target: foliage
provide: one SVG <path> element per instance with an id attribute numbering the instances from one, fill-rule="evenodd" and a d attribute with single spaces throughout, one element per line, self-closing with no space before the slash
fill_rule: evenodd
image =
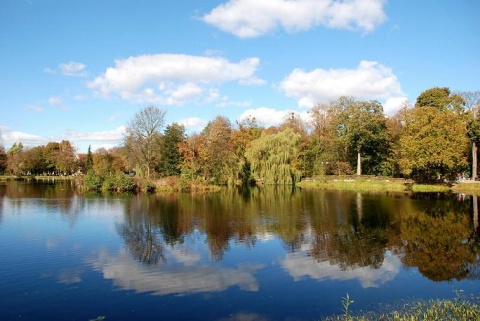
<path id="1" fill-rule="evenodd" d="M 448 87 L 434 87 L 423 92 L 418 96 L 416 102 L 415 107 L 431 107 L 435 108 L 439 110 L 449 110 L 453 112 L 460 113 L 464 111 L 465 104 L 465 100 L 461 96 L 457 94 L 452 95 Z"/>
<path id="2" fill-rule="evenodd" d="M 163 175 L 167 176 L 178 175 L 181 173 L 180 165 L 182 162 L 182 155 L 179 148 L 179 144 L 185 140 L 185 127 L 177 123 L 172 124 L 167 126 L 164 132 L 164 136 L 162 142 L 162 156 L 158 171 Z"/>
<path id="3" fill-rule="evenodd" d="M 102 185 L 102 181 L 101 177 L 96 176 L 94 172 L 91 170 L 84 175 L 83 180 L 83 189 L 87 191 L 97 191 L 101 189 Z"/>
<path id="4" fill-rule="evenodd" d="M 416 179 L 431 181 L 441 178 L 454 178 L 457 172 L 462 172 L 467 165 L 467 158 L 468 142 L 466 125 L 461 116 L 449 110 L 432 107 L 417 107 L 408 111 L 405 122 L 405 130 L 403 135 L 400 139 L 400 157 L 399 164 L 403 173 Z"/>
<path id="5" fill-rule="evenodd" d="M 294 184 L 300 179 L 301 173 L 298 167 L 298 158 L 300 135 L 295 133 L 289 128 L 281 132 L 269 135 L 265 133 L 259 138 L 251 142 L 245 153 L 246 158 L 250 162 L 253 173 L 257 179 L 261 180 L 265 184 Z"/>
<path id="6" fill-rule="evenodd" d="M 383 163 L 386 162 L 387 157 L 390 152 L 390 144 L 382 105 L 377 101 L 356 101 L 351 98 L 342 97 L 337 101 L 332 103 L 337 110 L 333 120 L 335 130 L 343 145 L 346 149 L 349 161 L 352 167 L 357 167 L 357 174 L 362 175 L 362 168 L 365 168 L 365 174 L 385 174 Z"/>
<path id="7" fill-rule="evenodd" d="M 441 213 L 437 213 L 415 212 L 408 215 L 401 223 L 401 237 L 404 244 L 404 251 L 405 255 L 402 260 L 406 266 L 417 266 L 420 272 L 425 276 L 434 281 L 459 280 L 467 278 L 469 270 L 469 263 L 475 263 L 480 252 L 474 241 L 471 237 L 471 228 L 469 224 L 470 220 L 467 215 L 458 215 L 453 212 Z M 442 269 L 437 268 L 442 265 Z"/>

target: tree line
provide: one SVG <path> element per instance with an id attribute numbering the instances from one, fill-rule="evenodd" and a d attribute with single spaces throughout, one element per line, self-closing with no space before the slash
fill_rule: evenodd
<path id="1" fill-rule="evenodd" d="M 413 178 L 418 181 L 432 181 L 453 179 L 459 174 L 477 176 L 477 147 L 480 140 L 480 122 L 477 118 L 477 110 L 480 104 L 480 91 L 452 93 L 449 88 L 435 87 L 422 92 L 412 106 L 405 104 L 395 115 L 386 117 L 382 104 L 375 100 L 365 101 L 345 96 L 331 102 L 318 104 L 309 110 L 311 121 L 305 122 L 295 112 L 287 116 L 278 126 L 264 127 L 251 117 L 232 124 L 225 116 L 218 116 L 209 122 L 201 132 L 187 135 L 184 126 L 174 123 L 165 126 L 165 110 L 158 107 L 149 106 L 139 111 L 127 125 L 126 135 L 122 145 L 108 150 L 101 148 L 93 152 L 89 149 L 87 155 L 77 155 L 69 141 L 51 142 L 44 146 L 26 148 L 20 143 L 16 143 L 7 151 L 0 145 L 0 172 L 15 175 L 50 173 L 70 175 L 77 172 L 87 174 L 99 184 L 109 175 L 121 178 L 121 174 L 130 173 L 136 177 L 150 180 L 165 177 L 176 177 L 185 182 L 195 182 L 214 185 L 234 185 L 259 183 L 268 184 L 294 184 L 303 178 L 319 175 L 341 175 L 345 174 L 376 175 Z"/>

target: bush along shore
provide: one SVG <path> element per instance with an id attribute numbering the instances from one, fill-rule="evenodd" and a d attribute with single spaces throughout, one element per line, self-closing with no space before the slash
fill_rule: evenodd
<path id="1" fill-rule="evenodd" d="M 78 190 L 83 191 L 133 193 L 211 191 L 218 191 L 223 187 L 201 179 L 190 179 L 178 176 L 171 176 L 159 178 L 136 177 L 117 171 L 100 176 L 90 172 L 84 175 L 68 176 L 0 176 L 0 181 L 23 180 L 57 181 L 66 180 L 73 180 Z M 414 192 L 427 193 L 431 192 L 438 193 L 459 193 L 473 195 L 480 195 L 480 182 L 467 180 L 447 183 L 429 184 L 416 183 L 412 180 L 399 178 L 369 176 L 343 175 L 330 175 L 304 179 L 294 185 L 301 188 L 312 188 L 328 190 L 344 190 L 362 192 Z M 264 187 L 269 185 L 259 184 Z"/>
<path id="2" fill-rule="evenodd" d="M 103 176 L 95 175 L 92 171 L 84 175 L 76 176 L 75 181 L 77 188 L 81 191 L 110 192 L 131 193 L 177 192 L 206 191 L 217 191 L 221 187 L 212 185 L 200 180 L 188 180 L 180 177 L 174 176 L 156 179 L 143 177 L 136 177 L 128 175 L 122 172 L 109 173 Z"/>

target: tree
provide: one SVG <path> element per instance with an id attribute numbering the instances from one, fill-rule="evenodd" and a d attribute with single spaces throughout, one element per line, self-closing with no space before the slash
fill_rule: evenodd
<path id="1" fill-rule="evenodd" d="M 477 118 L 478 114 L 478 110 L 480 107 L 480 91 L 468 91 L 458 93 L 458 95 L 464 99 L 466 109 L 469 111 L 470 115 L 468 119 L 468 135 L 472 145 L 472 172 L 471 179 L 474 180 L 477 178 L 477 159 L 478 149 L 477 147 L 480 142 L 480 120 Z"/>
<path id="2" fill-rule="evenodd" d="M 20 143 L 14 143 L 9 150 L 7 154 L 7 172 L 14 175 L 19 175 L 23 173 L 23 145 L 20 141 Z"/>
<path id="3" fill-rule="evenodd" d="M 150 172 L 154 170 L 159 163 L 160 159 L 160 147 L 161 131 L 164 125 L 165 111 L 157 107 L 149 106 L 136 113 L 133 118 L 128 124 L 126 129 L 127 135 L 124 142 L 128 152 L 131 162 L 146 167 L 147 173 L 147 177 L 150 177 Z"/>
<path id="4" fill-rule="evenodd" d="M 96 151 L 93 155 L 93 166 L 92 168 L 96 176 L 100 177 L 104 177 L 112 171 L 112 158 L 108 151 L 104 148 L 100 148 L 96 150 Z"/>
<path id="5" fill-rule="evenodd" d="M 237 160 L 237 178 L 242 185 L 247 185 L 251 183 L 251 165 L 248 161 L 245 155 L 245 152 L 250 143 L 254 140 L 260 137 L 261 134 L 264 129 L 260 127 L 258 123 L 254 117 L 248 117 L 240 121 L 237 121 L 236 128 L 232 133 L 232 140 L 235 147 L 235 152 Z"/>
<path id="6" fill-rule="evenodd" d="M 159 172 L 167 176 L 180 175 L 181 172 L 180 165 L 182 162 L 182 155 L 179 148 L 179 144 L 185 140 L 185 127 L 177 123 L 172 124 L 167 126 L 164 132 L 164 135 L 162 143 L 162 157 L 159 168 Z"/>
<path id="7" fill-rule="evenodd" d="M 460 113 L 464 111 L 465 103 L 464 99 L 460 95 L 456 94 L 451 94 L 450 89 L 447 87 L 438 88 L 440 87 L 434 87 L 423 92 L 418 96 L 416 102 L 415 107 L 432 107 L 436 108 L 440 110 L 450 110 L 454 112 Z"/>
<path id="8" fill-rule="evenodd" d="M 263 133 L 261 137 L 253 141 L 246 151 L 245 155 L 251 164 L 253 174 L 265 184 L 293 184 L 300 179 L 301 173 L 298 167 L 298 155 L 301 136 L 295 133 L 289 128 L 277 134 L 271 134 Z"/>
<path id="9" fill-rule="evenodd" d="M 466 156 L 468 148 L 467 130 L 465 121 L 462 116 L 447 109 L 439 109 L 436 107 L 416 107 L 407 111 L 405 122 L 405 130 L 403 135 L 400 139 L 400 157 L 399 164 L 403 174 L 422 180 L 430 181 L 442 178 L 453 178 L 457 172 L 461 171 L 468 165 Z"/>
<path id="10" fill-rule="evenodd" d="M 85 164 L 85 173 L 92 169 L 93 165 L 93 159 L 91 151 L 91 145 L 89 145 L 87 152 Z"/>
<path id="11" fill-rule="evenodd" d="M 204 137 L 199 153 L 200 158 L 202 161 L 202 167 L 203 177 L 211 181 L 212 183 L 224 185 L 233 182 L 235 178 L 237 160 L 235 156 L 235 148 L 232 141 L 232 127 L 230 121 L 226 118 L 222 116 L 217 116 L 213 121 L 209 122 L 200 135 Z"/>
<path id="12" fill-rule="evenodd" d="M 386 124 L 386 119 L 383 113 L 383 106 L 377 101 L 356 101 L 351 98 L 341 97 L 338 101 L 333 103 L 334 107 L 338 109 L 334 119 L 335 129 L 338 136 L 343 142 L 348 154 L 349 160 L 352 165 L 356 163 L 357 175 L 362 175 L 362 164 L 366 168 L 365 172 L 369 174 L 385 174 L 382 169 L 390 151 L 390 144 Z"/>
<path id="13" fill-rule="evenodd" d="M 76 163 L 75 150 L 71 144 L 68 140 L 62 140 L 58 145 L 58 150 L 56 156 L 55 166 L 57 171 L 61 172 L 59 173 L 69 174 L 73 173 L 75 170 Z"/>
<path id="14" fill-rule="evenodd" d="M 5 171 L 7 167 L 7 156 L 3 143 L 2 134 L 0 130 L 0 174 L 3 174 Z"/>

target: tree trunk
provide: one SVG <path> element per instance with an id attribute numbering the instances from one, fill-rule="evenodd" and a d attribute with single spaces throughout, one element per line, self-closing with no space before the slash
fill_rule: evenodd
<path id="1" fill-rule="evenodd" d="M 477 147 L 476 142 L 473 142 L 472 147 L 472 172 L 471 179 L 474 180 L 476 179 L 477 175 Z"/>
<path id="2" fill-rule="evenodd" d="M 361 160 L 361 154 L 360 149 L 357 153 L 357 174 L 358 176 L 362 175 Z"/>

